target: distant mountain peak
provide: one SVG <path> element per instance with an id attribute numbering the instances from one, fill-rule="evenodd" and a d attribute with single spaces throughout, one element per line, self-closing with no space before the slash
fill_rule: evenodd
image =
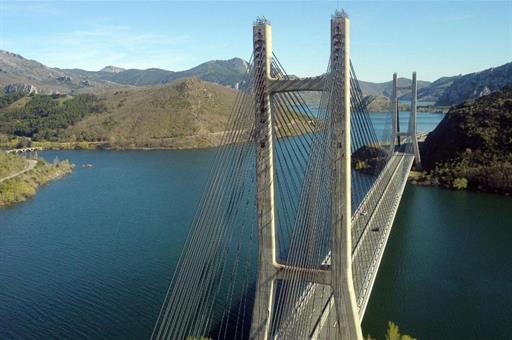
<path id="1" fill-rule="evenodd" d="M 101 69 L 99 72 L 103 72 L 118 73 L 126 70 L 123 68 L 111 65 L 108 65 Z"/>

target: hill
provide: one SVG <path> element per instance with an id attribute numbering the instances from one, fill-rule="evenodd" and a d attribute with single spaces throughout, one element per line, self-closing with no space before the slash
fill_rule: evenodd
<path id="1" fill-rule="evenodd" d="M 392 89 L 392 81 L 380 83 L 376 83 L 358 80 L 364 97 L 363 100 L 370 112 L 380 112 L 389 111 L 390 100 Z M 306 91 L 301 93 L 307 104 L 313 107 L 318 107 L 321 99 L 321 93 L 317 92 L 308 92 Z M 398 78 L 399 86 L 410 86 L 413 80 L 406 78 Z M 427 87 L 430 83 L 426 81 L 418 81 L 418 88 L 422 88 Z M 398 95 L 400 99 L 410 96 L 406 91 L 399 91 Z"/>
<path id="2" fill-rule="evenodd" d="M 234 58 L 229 60 L 219 60 L 209 61 L 199 65 L 191 69 L 177 72 L 154 68 L 143 70 L 131 69 L 118 72 L 99 72 L 100 79 L 106 80 L 120 84 L 141 86 L 142 85 L 156 85 L 169 83 L 175 80 L 183 78 L 195 78 L 237 88 L 242 81 L 247 71 L 248 67 L 247 62 L 239 58 Z"/>
<path id="3" fill-rule="evenodd" d="M 492 92 L 500 90 L 504 86 L 512 84 L 512 62 L 498 67 L 491 68 L 483 71 L 472 73 L 457 77 L 453 79 L 450 85 L 446 87 L 437 101 L 437 105 L 445 106 L 458 104 L 466 100 L 478 98 Z"/>
<path id="4" fill-rule="evenodd" d="M 462 75 L 442 77 L 431 83 L 422 81 L 418 81 L 418 100 L 425 102 L 434 102 L 436 106 L 449 106 L 459 104 L 469 99 L 474 99 L 498 90 L 507 85 L 512 84 L 512 63 L 508 63 L 503 65 L 478 72 Z M 365 96 L 374 96 L 367 99 L 370 100 L 380 96 L 391 97 L 392 82 L 378 83 L 374 83 L 359 81 L 361 88 Z M 405 78 L 398 78 L 399 86 L 410 86 L 412 80 Z M 410 93 L 398 92 L 399 99 L 406 100 L 410 100 L 411 96 Z"/>
<path id="5" fill-rule="evenodd" d="M 368 95 L 363 98 L 363 103 L 367 108 L 369 112 L 389 112 L 391 103 L 391 101 L 388 97 L 381 95 Z"/>
<path id="6" fill-rule="evenodd" d="M 375 96 L 384 96 L 390 98 L 392 94 L 392 86 L 393 82 L 389 81 L 381 83 L 375 83 L 359 80 L 359 84 L 363 93 L 363 95 L 368 96 L 368 95 Z M 408 78 L 398 78 L 398 83 L 400 87 L 411 86 L 412 80 Z M 428 86 L 431 83 L 427 81 L 417 80 L 418 91 L 423 88 Z M 401 98 L 407 96 L 407 91 L 402 91 L 398 90 L 398 97 Z"/>
<path id="7" fill-rule="evenodd" d="M 69 93 L 84 88 L 104 84 L 104 81 L 100 84 L 92 83 L 85 80 L 80 77 L 75 77 L 66 71 L 50 68 L 36 61 L 24 58 L 20 55 L 0 50 L 0 90 L 9 93 L 20 92 L 31 93 Z"/>
<path id="8" fill-rule="evenodd" d="M 57 95 L 35 95 L 23 97 L 0 110 L 0 132 L 12 136 L 22 137 L 41 142 L 85 142 L 109 147 L 128 148 L 156 147 L 177 148 L 189 148 L 209 146 L 218 144 L 225 128 L 236 96 L 237 91 L 224 86 L 195 79 L 183 79 L 163 86 L 143 87 L 126 87 L 114 89 L 106 89 L 96 94 L 80 94 L 75 96 Z"/>
<path id="9" fill-rule="evenodd" d="M 0 110 L 0 132 L 4 134 L 25 137 L 35 140 L 57 140 L 61 137 L 64 130 L 69 126 L 76 123 L 88 115 L 95 113 L 100 113 L 105 110 L 104 106 L 96 96 L 91 94 L 84 94 L 73 97 L 69 97 L 65 95 L 37 95 L 23 97 L 12 103 Z"/>
<path id="10" fill-rule="evenodd" d="M 215 60 L 206 62 L 187 70 L 177 72 L 154 68 L 144 70 L 132 69 L 127 70 L 114 66 L 107 66 L 99 71 L 88 71 L 80 69 L 70 69 L 50 68 L 34 60 L 27 59 L 18 54 L 0 50 L 0 91 L 12 93 L 16 92 L 49 94 L 58 93 L 72 94 L 77 93 L 88 93 L 95 92 L 104 88 L 114 88 L 120 85 L 146 86 L 167 84 L 179 79 L 192 77 L 235 88 L 241 85 L 248 68 L 247 62 L 239 58 L 235 58 L 228 60 Z"/>
<path id="11" fill-rule="evenodd" d="M 444 77 L 440 78 L 426 86 L 418 90 L 418 100 L 426 102 L 437 102 L 438 100 L 443 94 L 446 90 L 448 88 L 452 85 L 454 81 L 461 76 L 454 76 L 452 77 Z M 409 95 L 406 99 L 410 99 Z"/>
<path id="12" fill-rule="evenodd" d="M 118 67 L 112 65 L 108 65 L 101 69 L 99 72 L 105 72 L 118 73 L 126 70 L 126 69 Z"/>
<path id="13" fill-rule="evenodd" d="M 17 84 L 35 87 L 39 93 L 51 94 L 56 92 L 63 93 L 72 93 L 95 92 L 98 88 L 113 87 L 120 85 L 147 86 L 167 84 L 181 78 L 196 78 L 235 88 L 240 87 L 248 68 L 248 63 L 240 58 L 234 58 L 227 60 L 214 60 L 206 62 L 187 70 L 179 71 L 173 71 L 156 68 L 151 68 L 143 70 L 137 69 L 125 69 L 115 66 L 109 65 L 98 71 L 91 71 L 80 69 L 69 69 L 51 68 L 33 60 L 26 59 L 17 54 L 0 50 L 0 86 L 4 87 L 10 84 Z M 376 83 L 364 81 L 359 81 L 364 94 L 377 96 L 382 95 L 390 97 L 392 82 Z M 399 78 L 400 86 L 408 86 L 412 81 L 407 78 Z M 428 86 L 429 82 L 423 81 L 418 81 L 418 89 Z"/>
<path id="14" fill-rule="evenodd" d="M 200 81 L 196 79 L 177 80 L 169 85 L 147 88 L 127 88 L 123 90 L 109 90 L 99 95 L 105 103 L 106 109 L 104 113 L 89 116 L 66 130 L 63 136 L 64 140 L 77 141 L 107 142 L 115 147 L 154 147 L 185 148 L 204 147 L 218 144 L 221 133 L 226 127 L 228 118 L 236 96 L 235 90 L 213 83 Z"/>
<path id="15" fill-rule="evenodd" d="M 448 187 L 462 188 L 466 187 L 475 190 L 512 194 L 512 85 L 501 90 L 472 101 L 457 105 L 450 110 L 436 128 L 429 134 L 421 147 L 422 165 L 428 171 L 433 182 Z"/>
<path id="16" fill-rule="evenodd" d="M 512 62 L 504 65 L 482 71 L 469 74 L 447 77 L 442 77 L 431 83 L 418 81 L 418 100 L 421 102 L 434 102 L 436 107 L 447 107 L 453 105 L 459 104 L 469 99 L 474 99 L 498 90 L 507 85 L 512 84 Z M 366 98 L 365 99 L 369 105 L 369 111 L 387 111 L 388 107 L 385 105 L 385 101 L 391 96 L 391 90 L 392 82 L 380 83 L 371 83 L 360 81 L 360 85 Z M 411 100 L 410 93 L 399 92 L 399 99 L 404 100 Z M 399 78 L 399 86 L 409 86 L 411 81 L 405 78 Z"/>

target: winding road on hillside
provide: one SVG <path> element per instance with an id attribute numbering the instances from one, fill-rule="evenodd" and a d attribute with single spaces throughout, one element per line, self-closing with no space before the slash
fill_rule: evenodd
<path id="1" fill-rule="evenodd" d="M 28 163 L 26 167 L 22 170 L 5 177 L 1 178 L 0 179 L 0 183 L 1 183 L 7 180 L 14 178 L 31 170 L 36 166 L 37 162 L 37 160 L 28 160 Z"/>

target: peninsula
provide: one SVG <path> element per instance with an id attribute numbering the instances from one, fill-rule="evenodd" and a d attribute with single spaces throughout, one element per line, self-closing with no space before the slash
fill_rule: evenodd
<path id="1" fill-rule="evenodd" d="M 53 164 L 41 159 L 26 159 L 15 155 L 0 151 L 0 207 L 22 202 L 28 198 L 35 195 L 38 187 L 50 181 L 61 177 L 72 172 L 74 166 L 67 161 L 61 161 L 55 160 Z"/>

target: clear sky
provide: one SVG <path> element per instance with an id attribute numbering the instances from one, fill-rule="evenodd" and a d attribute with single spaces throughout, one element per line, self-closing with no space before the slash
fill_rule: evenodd
<path id="1" fill-rule="evenodd" d="M 359 79 L 371 81 L 388 81 L 395 70 L 402 76 L 408 76 L 415 69 L 420 79 L 433 81 L 441 76 L 470 73 L 512 61 L 512 0 L 498 1 L 274 1 L 175 2 L 171 1 L 136 2 L 132 1 L 72 1 L 34 2 L 0 0 L 0 49 L 11 51 L 53 67 L 97 70 L 108 64 L 128 68 L 142 68 L 157 67 L 172 70 L 183 70 L 212 59 L 249 58 L 251 53 L 252 23 L 256 16 L 265 16 L 272 21 L 274 51 L 287 71 L 300 76 L 316 75 L 325 71 L 329 52 L 329 18 L 337 7 L 345 9 L 351 18 L 352 58 Z"/>

